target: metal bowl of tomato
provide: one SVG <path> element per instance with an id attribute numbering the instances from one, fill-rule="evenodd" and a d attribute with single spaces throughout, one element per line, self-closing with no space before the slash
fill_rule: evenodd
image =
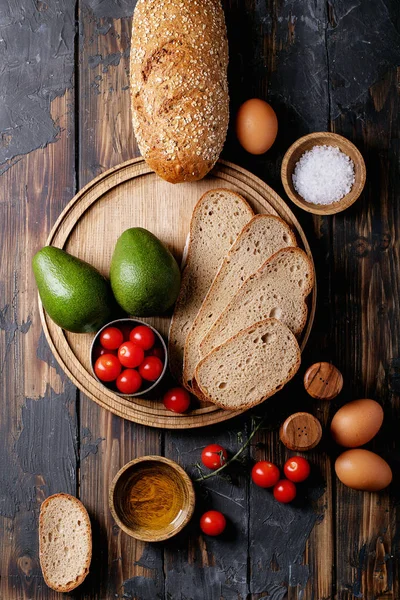
<path id="1" fill-rule="evenodd" d="M 108 323 L 99 330 L 93 340 L 90 350 L 90 361 L 93 374 L 97 381 L 120 396 L 129 397 L 137 397 L 149 392 L 160 383 L 166 371 L 168 362 L 167 347 L 161 334 L 152 326 L 135 318 L 121 318 Z"/>

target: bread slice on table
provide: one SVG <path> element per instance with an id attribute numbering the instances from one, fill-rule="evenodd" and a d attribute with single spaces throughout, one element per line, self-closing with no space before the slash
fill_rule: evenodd
<path id="1" fill-rule="evenodd" d="M 251 219 L 254 215 L 252 210 L 245 200 L 239 195 L 227 189 L 216 189 L 208 191 L 201 197 L 194 209 L 191 221 L 187 256 L 183 272 L 180 292 L 176 303 L 169 334 L 169 365 L 172 373 L 178 381 L 182 381 L 183 355 L 186 337 L 208 290 L 225 256 L 243 228 Z"/>
<path id="2" fill-rule="evenodd" d="M 86 509 L 78 499 L 65 493 L 58 493 L 47 498 L 41 505 L 39 520 L 39 553 L 40 563 L 45 582 L 49 587 L 58 592 L 68 592 L 74 589 L 83 582 L 88 573 L 92 555 L 92 536 L 90 520 Z"/>
<path id="3" fill-rule="evenodd" d="M 256 215 L 244 228 L 225 258 L 203 302 L 186 339 L 184 354 L 183 382 L 186 388 L 191 389 L 195 369 L 201 357 L 200 350 L 200 343 L 218 318 L 238 291 L 245 280 L 259 269 L 265 261 L 282 248 L 297 246 L 296 239 L 288 225 L 280 217 L 269 215 Z"/>
<path id="4" fill-rule="evenodd" d="M 308 312 L 306 300 L 314 285 L 314 266 L 304 251 L 298 248 L 286 248 L 279 251 L 268 260 L 264 264 L 256 273 L 248 278 L 222 314 L 218 319 L 200 344 L 200 349 L 202 356 L 206 356 L 211 350 L 244 329 L 263 319 L 272 318 L 278 319 L 288 326 L 295 336 L 299 336 L 305 326 Z"/>
<path id="5" fill-rule="evenodd" d="M 245 410 L 262 402 L 280 390 L 297 373 L 301 360 L 301 352 L 296 338 L 287 326 L 275 319 L 268 319 L 257 323 L 243 330 L 216 348 L 199 362 L 195 373 L 196 381 L 203 395 L 211 402 L 225 410 Z"/>

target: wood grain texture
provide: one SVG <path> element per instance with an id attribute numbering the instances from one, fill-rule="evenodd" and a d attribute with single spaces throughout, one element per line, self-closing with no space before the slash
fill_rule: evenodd
<path id="1" fill-rule="evenodd" d="M 271 182 L 272 187 L 284 194 L 280 174 L 281 161 L 287 149 L 295 140 L 311 131 L 327 131 L 329 118 L 329 87 L 327 83 L 328 68 L 325 39 L 325 28 L 327 13 L 325 4 L 309 2 L 281 3 L 271 1 L 260 4 L 250 13 L 236 7 L 236 17 L 232 26 L 237 32 L 244 22 L 248 37 L 255 39 L 256 59 L 252 59 L 242 48 L 242 35 L 234 34 L 233 65 L 235 88 L 232 104 L 235 109 L 246 97 L 259 96 L 266 98 L 276 110 L 280 127 L 276 143 L 265 156 L 251 157 L 239 148 L 233 134 L 227 152 L 235 155 L 240 163 Z M 325 448 L 318 447 L 311 454 L 311 461 L 316 466 L 309 493 L 307 487 L 299 504 L 278 508 L 272 502 L 270 496 L 264 497 L 257 488 L 250 487 L 250 526 L 249 534 L 253 545 L 249 558 L 251 578 L 251 600 L 257 600 L 268 594 L 275 600 L 314 598 L 320 599 L 333 598 L 334 580 L 333 561 L 334 551 L 331 465 Z M 325 269 L 329 252 L 329 222 L 316 219 L 294 207 L 305 229 L 312 237 L 312 251 L 317 266 L 318 294 L 316 321 L 310 337 L 312 343 L 302 356 L 302 363 L 307 366 L 318 360 L 329 358 L 328 338 L 330 333 L 329 286 L 330 270 Z M 282 467 L 289 452 L 278 442 L 278 428 L 291 413 L 304 410 L 311 412 L 321 419 L 321 407 L 307 396 L 302 386 L 296 381 L 282 392 L 278 403 L 270 403 L 268 423 L 271 429 L 262 432 L 255 438 L 256 448 L 251 452 L 254 459 L 274 460 Z M 266 500 L 268 504 L 266 512 L 258 510 Z"/>
<path id="2" fill-rule="evenodd" d="M 318 362 L 310 366 L 305 373 L 303 380 L 305 389 L 310 396 L 318 400 L 331 400 L 339 395 L 343 387 L 343 377 L 339 370 L 331 363 L 323 362 Z"/>
<path id="3" fill-rule="evenodd" d="M 398 464 L 398 449 L 395 444 L 393 424 L 399 419 L 399 389 L 394 386 L 392 378 L 397 369 L 400 330 L 399 313 L 399 222 L 398 186 L 393 179 L 393 170 L 399 159 L 398 151 L 399 121 L 391 117 L 399 111 L 398 74 L 393 68 L 370 88 L 369 97 L 361 107 L 352 107 L 334 121 L 334 130 L 353 138 L 364 154 L 370 181 L 361 201 L 354 206 L 350 216 L 333 221 L 333 252 L 334 267 L 332 271 L 333 309 L 337 322 L 333 339 L 336 347 L 341 349 L 336 362 L 349 386 L 348 399 L 370 397 L 382 403 L 385 413 L 384 428 L 368 447 Z M 399 559 L 394 523 L 398 522 L 398 487 L 376 494 L 361 494 L 348 489 L 338 483 L 336 494 L 336 531 L 346 531 L 347 545 L 338 542 L 336 552 L 338 598 L 346 600 L 362 595 L 366 598 L 391 600 L 399 597 L 399 582 L 395 575 Z M 339 26 L 343 36 L 349 35 L 350 20 L 343 20 Z M 342 67 L 341 63 L 333 66 L 332 77 L 337 77 Z M 335 53 L 336 39 L 332 36 L 328 51 Z M 362 120 L 356 118 L 362 111 Z M 386 559 L 381 560 L 383 551 Z"/>
<path id="4" fill-rule="evenodd" d="M 287 417 L 280 428 L 279 436 L 281 441 L 289 450 L 296 451 L 305 452 L 314 448 L 318 445 L 322 437 L 322 428 L 318 419 L 312 414 L 304 412 L 298 412 Z"/>
<path id="5" fill-rule="evenodd" d="M 189 227 L 193 208 L 205 191 L 223 186 L 241 194 L 247 201 L 256 214 L 277 214 L 287 222 L 312 261 L 308 243 L 302 230 L 294 216 L 281 198 L 260 180 L 244 170 L 229 163 L 219 162 L 210 175 L 200 182 L 175 186 L 163 181 L 140 158 L 122 164 L 98 177 L 82 189 L 63 211 L 50 233 L 47 244 L 62 248 L 97 268 L 104 275 L 108 277 L 112 253 L 118 238 L 128 226 L 139 226 L 151 230 L 174 254 L 180 265 Z M 90 349 L 95 334 L 74 334 L 61 330 L 48 316 L 41 306 L 40 313 L 45 334 L 54 355 L 62 368 L 80 389 L 103 407 L 122 417 L 148 426 L 180 429 L 210 425 L 236 416 L 241 411 L 225 411 L 207 402 L 193 403 L 193 409 L 183 415 L 177 415 L 166 410 L 160 399 L 167 386 L 172 384 L 170 378 L 148 395 L 132 398 L 121 397 L 101 384 L 91 373 Z M 312 325 L 316 303 L 316 283 L 308 301 L 309 305 L 307 320 L 301 339 L 301 348 L 305 347 Z M 170 325 L 170 314 L 145 319 L 167 339 Z"/>
<path id="6" fill-rule="evenodd" d="M 162 598 L 164 593 L 163 561 L 161 547 L 148 551 L 145 544 L 128 536 L 117 527 L 108 508 L 108 491 L 114 476 L 123 465 L 134 458 L 143 455 L 162 454 L 162 439 L 156 431 L 132 424 L 110 414 L 84 395 L 80 393 L 80 435 L 88 444 L 86 451 L 81 444 L 81 481 L 80 498 L 96 521 L 98 538 L 95 547 L 93 572 L 98 573 L 88 584 L 86 592 L 88 597 L 98 600 L 105 598 Z M 79 146 L 78 161 L 79 188 L 83 187 L 95 176 L 137 154 L 129 113 L 129 51 L 131 18 L 120 17 L 116 3 L 112 3 L 116 18 L 111 18 L 103 12 L 111 6 L 93 6 L 93 2 L 85 1 L 80 3 L 79 24 L 80 34 L 79 57 Z M 130 5 L 128 14 L 133 10 Z"/>
<path id="7" fill-rule="evenodd" d="M 37 530 L 40 504 L 48 495 L 61 491 L 76 495 L 78 480 L 76 452 L 78 431 L 75 389 L 53 360 L 37 319 L 37 297 L 31 263 L 34 253 L 44 244 L 49 228 L 74 192 L 74 142 L 73 85 L 74 2 L 56 2 L 47 14 L 39 14 L 32 3 L 26 3 L 24 13 L 16 3 L 4 2 L 2 8 L 0 35 L 5 52 L 1 77 L 4 110 L 1 122 L 0 249 L 0 374 L 1 388 L 0 429 L 0 597 L 9 600 L 36 598 L 55 600 L 60 595 L 46 587 L 42 577 L 39 563 Z M 63 34 L 63 50 L 58 54 L 51 44 Z"/>
<path id="8" fill-rule="evenodd" d="M 38 511 L 41 501 L 49 494 L 57 491 L 76 492 L 77 465 L 75 452 L 77 431 L 75 397 L 74 389 L 54 363 L 36 318 L 37 308 L 35 285 L 31 269 L 31 259 L 38 246 L 44 243 L 48 221 L 51 220 L 50 199 L 55 192 L 58 197 L 57 204 L 60 210 L 67 199 L 64 189 L 74 185 L 73 165 L 70 161 L 73 149 L 69 144 L 66 132 L 60 145 L 36 151 L 23 159 L 3 176 L 2 194 L 0 221 L 3 227 L 2 236 L 3 250 L 1 284 L 2 294 L 0 343 L 2 392 L 3 396 L 1 422 L 2 464 L 1 468 L 2 530 L 5 534 L 1 541 L 2 571 L 0 595 L 6 598 L 8 594 L 28 595 L 40 592 L 42 585 L 37 552 L 38 548 L 36 536 Z M 29 188 L 25 186 L 30 172 L 45 169 L 54 174 L 61 160 L 69 165 L 59 176 L 56 186 Z M 57 107 L 53 106 L 54 116 L 66 110 L 67 99 L 54 101 Z M 13 189 L 11 202 L 8 193 L 9 189 Z M 60 466 L 54 470 L 55 461 Z"/>
<path id="9" fill-rule="evenodd" d="M 243 465 L 238 464 L 228 479 L 214 478 L 195 485 L 199 503 L 193 521 L 178 537 L 160 546 L 136 542 L 118 529 L 107 508 L 107 491 L 114 475 L 124 463 L 141 454 L 166 454 L 194 473 L 203 445 L 217 441 L 234 452 L 250 432 L 250 416 L 197 431 L 160 432 L 116 418 L 81 394 L 66 380 L 41 335 L 30 258 L 43 243 L 62 209 L 75 193 L 74 143 L 77 147 L 78 189 L 106 169 L 138 155 L 130 123 L 128 77 L 129 38 L 134 0 L 83 0 L 80 5 L 75 91 L 73 47 L 74 3 L 63 0 L 12 3 L 6 0 L 1 29 L 5 60 L 0 76 L 5 110 L 1 125 L 1 226 L 0 343 L 2 390 L 0 437 L 0 513 L 1 597 L 7 600 L 54 599 L 56 595 L 44 586 L 37 559 L 37 517 L 40 501 L 55 491 L 75 492 L 89 509 L 94 535 L 92 573 L 72 597 L 91 600 L 239 600 L 284 600 L 396 600 L 400 599 L 399 490 L 397 480 L 384 494 L 362 494 L 337 485 L 331 466 L 338 450 L 326 439 L 307 455 L 314 472 L 295 504 L 284 508 L 272 503 L 270 494 L 250 484 L 248 475 L 253 459 L 273 459 L 281 466 L 290 454 L 278 440 L 277 430 L 286 417 L 299 409 L 315 414 L 325 428 L 336 409 L 350 398 L 373 397 L 384 405 L 385 422 L 376 439 L 368 446 L 388 459 L 396 475 L 400 465 L 398 435 L 400 380 L 399 254 L 399 113 L 400 15 L 397 0 L 331 1 L 297 0 L 224 0 L 231 54 L 229 72 L 232 117 L 242 101 L 253 96 L 266 98 L 277 111 L 280 127 L 276 143 L 265 156 L 253 157 L 240 148 L 231 125 L 223 157 L 254 172 L 284 197 L 279 170 L 284 153 L 297 138 L 313 131 L 334 131 L 351 139 L 365 157 L 368 176 L 363 194 L 346 212 L 332 217 L 314 216 L 293 208 L 311 244 L 317 270 L 319 299 L 315 323 L 298 378 L 268 406 L 268 424 L 254 439 Z M 301 380 L 307 367 L 318 361 L 332 361 L 344 374 L 343 392 L 330 403 L 311 399 L 306 393 Z M 227 538 L 211 539 L 199 535 L 198 522 L 202 509 L 218 508 L 228 515 Z"/>

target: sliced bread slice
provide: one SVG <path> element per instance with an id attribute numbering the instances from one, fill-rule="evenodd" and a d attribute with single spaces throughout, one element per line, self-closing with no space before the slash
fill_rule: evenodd
<path id="1" fill-rule="evenodd" d="M 211 350 L 233 336 L 241 330 L 248 327 L 261 320 L 269 318 L 276 318 L 283 322 L 296 336 L 300 335 L 306 322 L 308 310 L 305 300 L 314 286 L 314 271 L 313 264 L 304 251 L 298 248 L 286 248 L 279 251 L 274 255 L 253 275 L 248 278 L 225 310 L 212 327 L 201 343 L 200 348 L 202 356 L 206 356 Z"/>
<path id="2" fill-rule="evenodd" d="M 45 582 L 49 587 L 58 592 L 68 592 L 80 585 L 88 574 L 92 553 L 92 537 L 90 520 L 84 505 L 76 498 L 63 492 L 48 497 L 41 505 L 39 520 L 39 553 L 40 563 Z"/>
<path id="3" fill-rule="evenodd" d="M 280 390 L 295 374 L 300 366 L 301 354 L 297 340 L 288 327 L 276 319 L 268 319 L 257 323 L 243 330 L 215 349 L 203 359 L 198 364 L 195 374 L 196 381 L 202 393 L 209 401 L 226 410 L 244 410 L 262 402 Z"/>
<path id="4" fill-rule="evenodd" d="M 184 354 L 183 382 L 186 388 L 191 389 L 195 369 L 201 357 L 200 350 L 200 343 L 218 318 L 238 291 L 245 280 L 259 269 L 267 259 L 281 249 L 286 247 L 297 246 L 296 239 L 288 225 L 280 217 L 269 215 L 256 215 L 244 228 L 225 258 L 203 302 L 186 339 Z"/>
<path id="5" fill-rule="evenodd" d="M 178 380 L 182 382 L 183 354 L 186 337 L 208 290 L 225 256 L 243 228 L 251 219 L 254 215 L 252 210 L 245 200 L 239 195 L 227 189 L 213 189 L 203 195 L 194 208 L 190 226 L 190 232 L 187 256 L 182 278 L 180 293 L 176 303 L 169 334 L 169 365 L 172 373 Z"/>

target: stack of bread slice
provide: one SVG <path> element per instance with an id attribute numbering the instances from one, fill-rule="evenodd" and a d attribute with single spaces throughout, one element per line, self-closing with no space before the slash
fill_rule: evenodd
<path id="1" fill-rule="evenodd" d="M 297 247 L 295 236 L 287 224 L 275 215 L 254 215 L 245 200 L 230 190 L 212 190 L 204 195 L 197 204 L 193 214 L 181 289 L 171 324 L 169 343 L 170 366 L 174 375 L 188 389 L 200 398 L 229 410 L 245 409 L 261 402 L 273 394 L 294 376 L 300 365 L 300 350 L 297 341 L 306 323 L 308 310 L 306 300 L 314 285 L 314 266 L 304 251 Z"/>

